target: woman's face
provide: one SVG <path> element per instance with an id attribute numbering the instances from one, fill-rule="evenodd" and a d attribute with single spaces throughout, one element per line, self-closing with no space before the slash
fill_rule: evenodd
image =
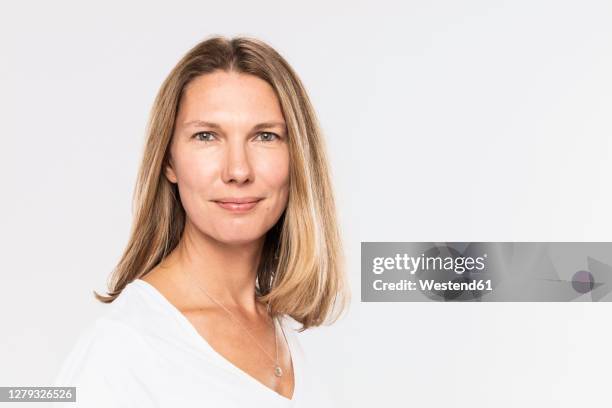
<path id="1" fill-rule="evenodd" d="M 244 244 L 261 238 L 279 219 L 287 205 L 289 182 L 289 156 L 286 126 L 278 99 L 272 87 L 265 81 L 253 75 L 232 72 L 217 71 L 194 78 L 186 87 L 179 105 L 171 147 L 170 165 L 166 169 L 166 176 L 172 183 L 177 183 L 181 200 L 189 222 L 201 232 L 218 241 L 230 244 Z M 224 204 L 219 201 L 233 202 L 240 199 L 259 200 L 254 204 Z"/>

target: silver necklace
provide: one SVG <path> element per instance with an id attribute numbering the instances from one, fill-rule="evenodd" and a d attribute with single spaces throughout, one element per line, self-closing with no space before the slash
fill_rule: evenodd
<path id="1" fill-rule="evenodd" d="M 273 367 L 275 376 L 282 377 L 283 371 L 279 364 L 278 353 L 278 340 L 276 322 L 274 317 L 273 319 L 273 323 L 275 335 L 275 343 L 276 359 L 272 358 L 268 352 L 262 347 L 256 339 L 245 326 L 236 319 L 231 312 L 223 305 L 212 297 L 199 283 L 191 274 L 187 269 L 187 273 L 191 276 L 190 277 L 196 284 L 196 285 L 204 294 L 221 307 L 227 312 L 234 322 L 241 326 L 254 341 L 257 346 L 271 359 L 275 362 Z M 269 310 L 269 304 L 267 308 Z"/>

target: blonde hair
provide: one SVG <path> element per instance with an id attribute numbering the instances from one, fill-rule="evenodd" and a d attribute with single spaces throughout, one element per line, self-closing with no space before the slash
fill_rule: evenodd
<path id="1" fill-rule="evenodd" d="M 100 302 L 109 303 L 116 299 L 128 283 L 145 275 L 168 255 L 178 244 L 184 228 L 186 215 L 178 194 L 177 185 L 170 182 L 163 173 L 169 158 L 169 149 L 180 99 L 187 84 L 196 77 L 216 70 L 233 71 L 257 76 L 270 84 L 277 94 L 288 130 L 290 170 L 289 196 L 287 206 L 277 223 L 267 232 L 257 273 L 256 292 L 258 299 L 269 305 L 272 316 L 285 313 L 302 324 L 300 331 L 323 324 L 331 316 L 334 323 L 346 309 L 351 298 L 345 267 L 345 260 L 337 221 L 334 197 L 325 145 L 317 118 L 306 91 L 299 78 L 282 56 L 261 40 L 245 37 L 228 38 L 215 36 L 198 43 L 179 61 L 162 84 L 152 107 L 146 131 L 147 135 L 133 198 L 133 222 L 127 247 L 109 278 L 109 296 L 93 293 Z M 333 315 L 334 306 L 338 314 Z"/>

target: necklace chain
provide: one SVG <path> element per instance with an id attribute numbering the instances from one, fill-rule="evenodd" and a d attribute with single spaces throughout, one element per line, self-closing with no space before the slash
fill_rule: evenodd
<path id="1" fill-rule="evenodd" d="M 204 294 L 227 312 L 234 322 L 241 326 L 254 341 L 257 346 L 272 360 L 274 361 L 274 372 L 277 377 L 280 377 L 282 374 L 282 370 L 279 364 L 278 355 L 278 343 L 277 328 L 275 318 L 272 318 L 273 322 L 274 331 L 275 339 L 275 343 L 276 359 L 272 358 L 268 352 L 263 348 L 257 340 L 245 326 L 233 316 L 233 314 L 223 304 L 219 302 L 210 295 L 199 283 L 191 274 L 188 270 L 187 272 L 191 278 L 196 284 L 196 285 Z M 269 312 L 269 305 L 267 309 Z"/>

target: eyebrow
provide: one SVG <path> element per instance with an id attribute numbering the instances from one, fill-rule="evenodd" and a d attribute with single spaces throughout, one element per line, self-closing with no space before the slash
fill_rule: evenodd
<path id="1" fill-rule="evenodd" d="M 217 123 L 200 120 L 194 120 L 183 123 L 183 126 L 197 125 L 198 126 L 209 127 L 219 129 L 222 127 Z M 253 127 L 253 130 L 258 130 L 266 128 L 280 127 L 285 128 L 286 126 L 285 122 L 278 122 L 271 121 L 267 122 L 263 122 L 258 124 Z"/>

